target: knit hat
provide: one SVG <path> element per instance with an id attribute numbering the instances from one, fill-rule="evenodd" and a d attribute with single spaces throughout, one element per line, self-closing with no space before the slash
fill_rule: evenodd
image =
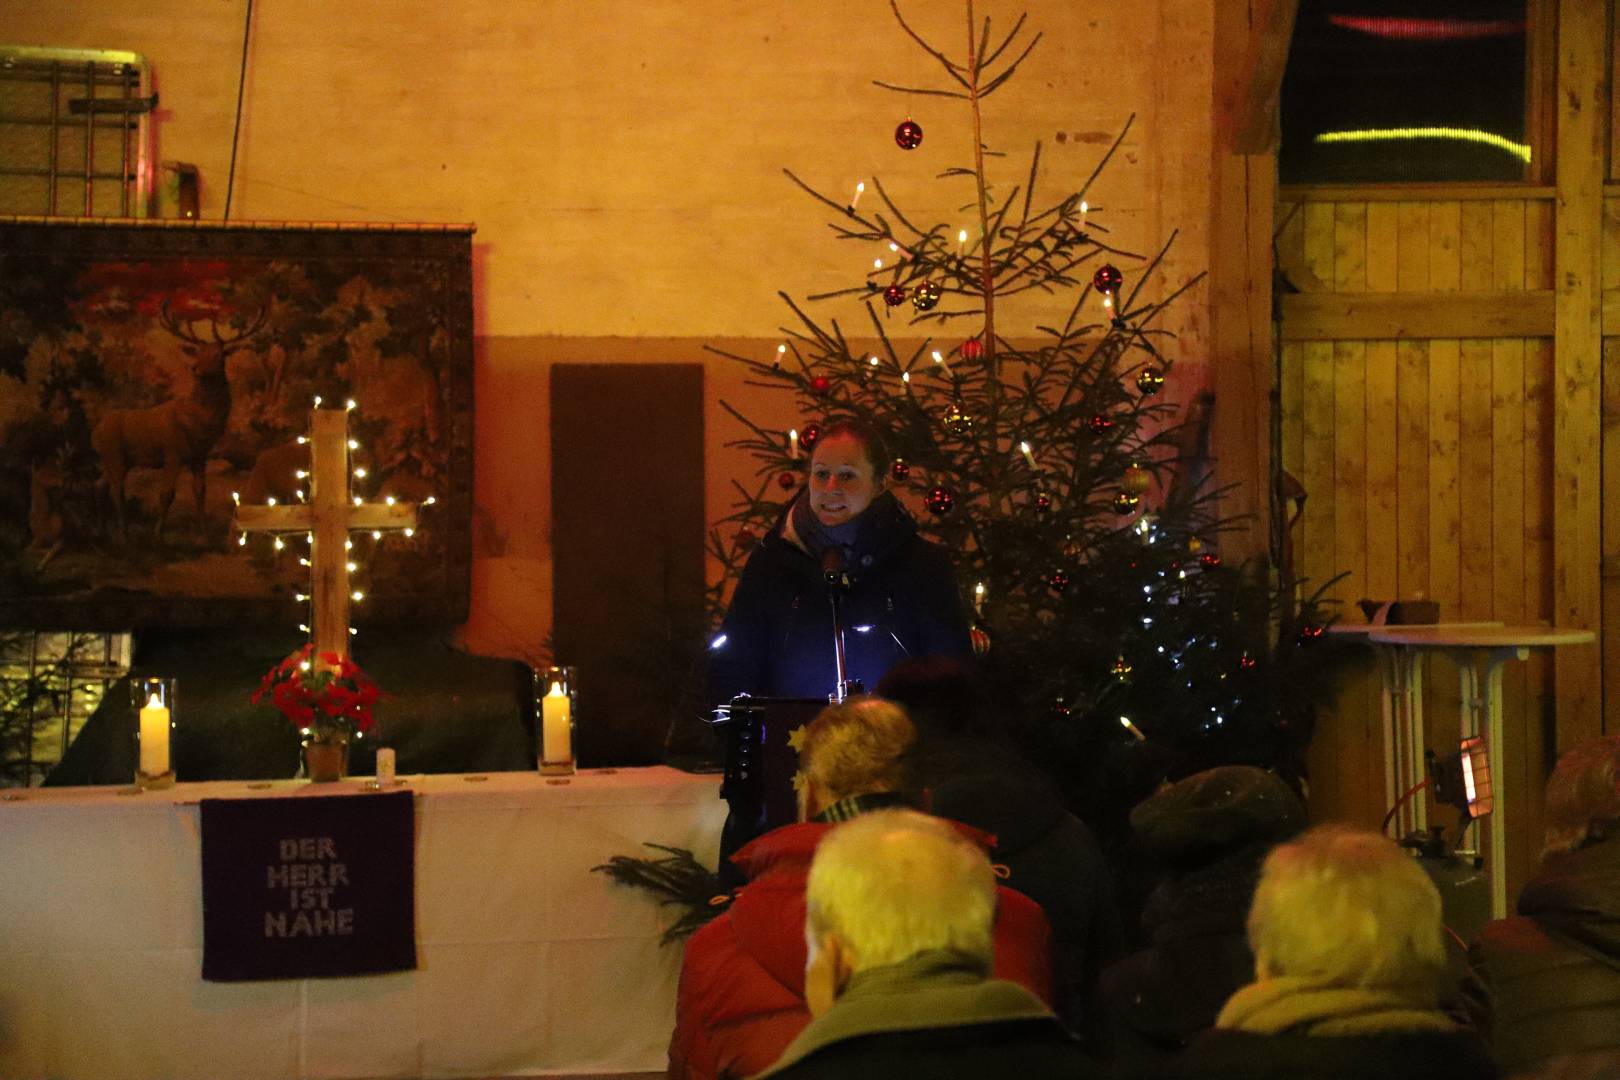
<path id="1" fill-rule="evenodd" d="M 1200 865 L 1256 843 L 1272 844 L 1290 838 L 1306 826 L 1305 810 L 1293 791 L 1278 776 L 1257 767 L 1232 765 L 1206 770 L 1172 784 L 1137 805 L 1130 814 L 1130 824 L 1143 845 L 1157 856 L 1171 863 Z"/>

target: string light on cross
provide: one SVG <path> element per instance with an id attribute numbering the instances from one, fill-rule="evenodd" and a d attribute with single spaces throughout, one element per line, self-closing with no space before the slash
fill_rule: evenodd
<path id="1" fill-rule="evenodd" d="M 341 657 L 348 655 L 350 601 L 360 596 L 351 592 L 349 538 L 351 531 L 405 530 L 408 536 L 417 524 L 417 506 L 390 498 L 383 502 L 368 502 L 350 495 L 350 451 L 355 445 L 348 434 L 347 410 L 316 408 L 311 412 L 309 490 L 308 502 L 290 505 L 237 505 L 233 521 L 239 533 L 265 532 L 278 534 L 301 533 L 310 536 L 311 594 L 311 636 L 317 654 L 329 652 Z"/>

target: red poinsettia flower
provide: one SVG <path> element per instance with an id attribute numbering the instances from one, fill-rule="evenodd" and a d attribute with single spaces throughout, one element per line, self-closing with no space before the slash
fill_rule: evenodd
<path id="1" fill-rule="evenodd" d="M 266 702 L 279 711 L 295 726 L 301 729 L 333 727 L 363 734 L 374 725 L 372 706 L 384 695 L 371 678 L 349 658 L 330 651 L 316 653 L 313 645 L 309 644 L 291 654 L 268 671 L 249 700 L 256 704 Z"/>

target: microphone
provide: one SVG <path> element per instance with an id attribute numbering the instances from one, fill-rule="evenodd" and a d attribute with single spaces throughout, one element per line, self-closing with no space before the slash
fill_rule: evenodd
<path id="1" fill-rule="evenodd" d="M 832 588 L 839 585 L 845 569 L 845 559 L 842 547 L 835 544 L 827 548 L 822 555 L 821 567 L 825 583 Z"/>

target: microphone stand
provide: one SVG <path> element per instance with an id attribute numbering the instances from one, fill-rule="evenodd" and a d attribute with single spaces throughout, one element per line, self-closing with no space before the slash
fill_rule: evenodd
<path id="1" fill-rule="evenodd" d="M 847 583 L 844 573 L 844 556 L 841 547 L 833 546 L 825 551 L 822 558 L 822 570 L 831 608 L 836 682 L 834 692 L 828 696 L 831 703 L 841 703 L 852 693 L 861 693 L 864 689 L 859 680 L 849 680 L 847 676 L 845 646 L 841 602 L 843 591 Z"/>

